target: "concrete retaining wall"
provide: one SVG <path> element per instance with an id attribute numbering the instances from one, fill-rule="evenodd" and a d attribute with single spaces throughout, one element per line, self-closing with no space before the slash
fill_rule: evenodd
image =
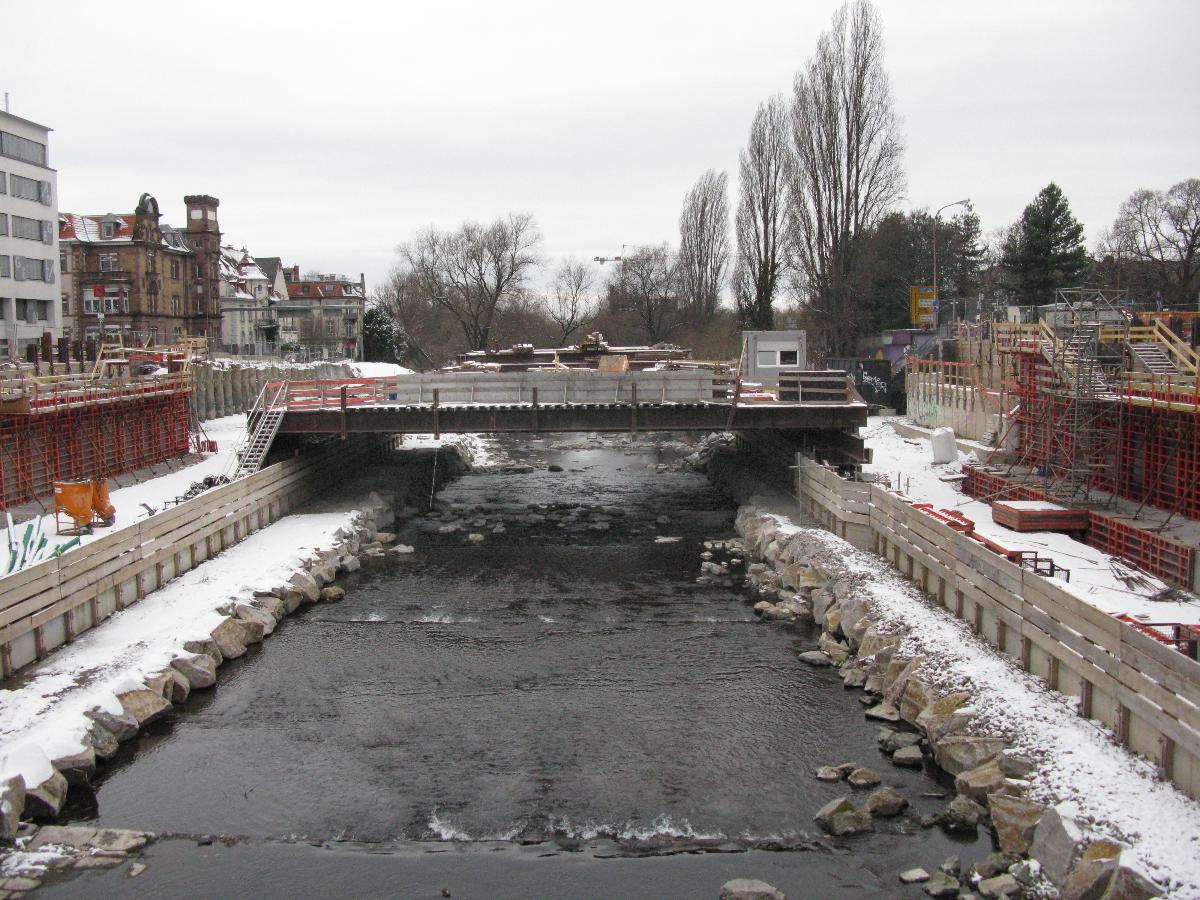
<path id="1" fill-rule="evenodd" d="M 325 379 L 346 379 L 356 377 L 348 363 L 316 363 L 300 365 L 245 365 L 225 360 L 212 362 L 196 362 L 191 365 L 195 385 L 190 400 L 192 413 L 201 421 L 250 411 L 264 384 L 285 379 L 302 380 Z"/>
<path id="2" fill-rule="evenodd" d="M 1156 764 L 1162 774 L 1191 796 L 1200 799 L 1200 663 L 1106 614 L 1045 579 L 1006 560 L 913 507 L 902 498 L 875 485 L 846 482 L 808 458 L 797 455 L 796 493 L 801 503 L 821 525 L 860 546 L 869 532 L 876 552 L 958 618 L 970 622 L 976 632 L 1026 670 L 1042 678 L 1049 687 L 1079 700 L 1080 714 L 1107 725 L 1121 744 Z"/>
<path id="3" fill-rule="evenodd" d="M 915 376 L 906 383 L 907 403 L 907 416 L 925 427 L 951 427 L 957 436 L 971 440 L 991 443 L 1002 431 L 1001 418 L 995 407 L 973 387 L 934 384 L 926 381 L 924 376 Z"/>

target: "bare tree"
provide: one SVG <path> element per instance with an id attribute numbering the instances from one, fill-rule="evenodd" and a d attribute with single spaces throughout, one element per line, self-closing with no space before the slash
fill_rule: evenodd
<path id="1" fill-rule="evenodd" d="M 457 326 L 450 323 L 444 310 L 430 298 L 417 276 L 400 262 L 392 268 L 385 282 L 374 289 L 373 298 L 375 305 L 392 324 L 395 351 L 399 362 L 423 370 L 439 367 L 450 354 L 447 338 L 453 338 L 453 331 Z"/>
<path id="2" fill-rule="evenodd" d="M 1105 249 L 1119 256 L 1127 256 L 1147 264 L 1157 274 L 1165 301 L 1175 307 L 1190 306 L 1197 302 L 1197 294 L 1200 289 L 1200 179 L 1192 178 L 1178 183 L 1166 191 L 1139 190 L 1123 203 L 1113 226 L 1104 241 Z"/>
<path id="3" fill-rule="evenodd" d="M 727 196 L 727 174 L 710 169 L 704 173 L 685 197 L 679 223 L 680 239 L 678 266 L 680 286 L 693 322 L 703 322 L 712 316 L 718 304 L 728 262 L 729 214 Z"/>
<path id="4" fill-rule="evenodd" d="M 398 248 L 400 256 L 429 298 L 444 308 L 457 321 L 471 350 L 486 349 L 501 298 L 514 295 L 522 290 L 528 277 L 541 263 L 538 253 L 541 237 L 533 217 L 526 213 L 512 213 L 487 225 L 465 221 L 456 232 L 443 232 L 432 226 Z"/>
<path id="5" fill-rule="evenodd" d="M 572 333 L 582 327 L 594 317 L 595 307 L 593 290 L 595 282 L 593 270 L 586 262 L 573 257 L 563 259 L 555 273 L 551 296 L 545 298 L 542 305 L 544 313 L 560 329 L 560 344 L 564 345 Z"/>
<path id="6" fill-rule="evenodd" d="M 609 302 L 615 306 L 630 310 L 637 319 L 647 343 L 654 344 L 663 341 L 672 330 L 680 324 L 680 304 L 678 288 L 677 269 L 668 246 L 662 245 L 636 247 L 633 252 L 625 254 L 608 285 Z"/>
<path id="7" fill-rule="evenodd" d="M 903 193 L 905 180 L 902 166 L 903 142 L 883 61 L 884 48 L 878 12 L 870 0 L 850 0 L 835 13 L 830 30 L 821 34 L 814 54 L 795 78 L 792 134 L 797 166 L 792 193 L 793 234 L 798 287 L 806 303 L 819 345 L 832 354 L 843 355 L 857 335 L 856 311 L 851 287 L 852 271 L 864 235 Z"/>
<path id="8" fill-rule="evenodd" d="M 737 253 L 733 281 L 739 319 L 745 327 L 766 330 L 774 328 L 773 302 L 785 265 L 787 225 L 787 192 L 792 176 L 792 160 L 789 142 L 789 115 L 785 99 L 777 94 L 760 105 L 754 117 L 747 146 L 741 151 L 739 159 L 739 199 L 735 222 Z"/>

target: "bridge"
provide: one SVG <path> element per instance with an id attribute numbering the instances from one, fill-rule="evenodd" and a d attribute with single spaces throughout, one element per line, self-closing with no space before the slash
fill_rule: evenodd
<path id="1" fill-rule="evenodd" d="M 866 461 L 866 452 L 856 430 L 867 423 L 868 408 L 842 371 L 803 371 L 788 373 L 781 379 L 780 400 L 756 400 L 734 396 L 733 383 L 706 370 L 654 371 L 604 373 L 586 368 L 505 373 L 476 372 L 415 374 L 365 379 L 273 382 L 266 385 L 248 419 L 251 433 L 239 474 L 257 470 L 276 435 L 498 433 L 701 431 L 769 432 L 789 438 L 794 444 L 822 449 L 829 460 L 853 465 Z"/>

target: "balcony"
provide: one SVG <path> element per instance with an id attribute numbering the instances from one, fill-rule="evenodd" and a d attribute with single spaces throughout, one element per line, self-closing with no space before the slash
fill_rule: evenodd
<path id="1" fill-rule="evenodd" d="M 133 273 L 122 270 L 114 271 L 86 271 L 73 273 L 79 284 L 101 284 L 118 283 L 131 284 L 133 280 Z"/>

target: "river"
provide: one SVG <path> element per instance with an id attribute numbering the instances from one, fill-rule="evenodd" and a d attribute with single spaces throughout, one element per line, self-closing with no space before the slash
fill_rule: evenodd
<path id="1" fill-rule="evenodd" d="M 344 579 L 346 601 L 306 608 L 245 657 L 222 667 L 217 690 L 197 693 L 173 719 L 147 729 L 97 778 L 93 796 L 72 795 L 69 819 L 188 836 L 151 847 L 148 870 L 135 881 L 110 872 L 83 876 L 46 893 L 86 891 L 93 896 L 261 896 L 435 896 L 445 886 L 456 896 L 715 896 L 725 877 L 762 876 L 795 897 L 920 895 L 895 881 L 896 872 L 918 864 L 931 870 L 952 852 L 969 861 L 988 852 L 987 841 L 955 841 L 906 817 L 878 821 L 876 834 L 847 840 L 826 839 L 810 820 L 819 806 L 850 789 L 814 780 L 816 766 L 854 761 L 874 767 L 922 813 L 939 809 L 953 790 L 925 773 L 894 768 L 876 748 L 876 730 L 833 670 L 807 667 L 795 655 L 815 645 L 817 630 L 758 622 L 740 585 L 697 584 L 704 542 L 731 538 L 735 508 L 699 475 L 669 470 L 671 450 L 609 441 L 500 439 L 500 448 L 535 471 L 468 474 L 438 494 L 440 512 L 408 521 L 398 536 L 417 552 L 387 557 Z M 235 835 L 240 841 L 197 846 L 197 834 Z"/>

